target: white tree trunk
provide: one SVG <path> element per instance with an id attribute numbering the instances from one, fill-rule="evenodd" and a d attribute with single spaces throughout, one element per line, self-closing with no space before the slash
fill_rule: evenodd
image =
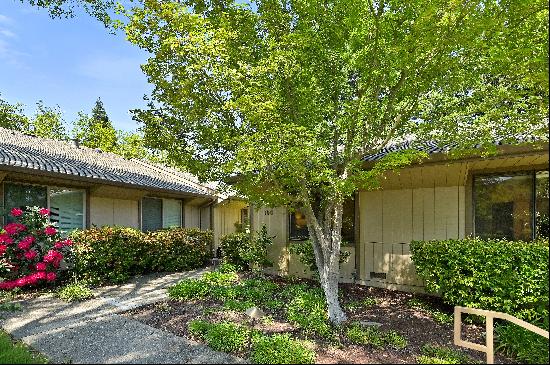
<path id="1" fill-rule="evenodd" d="M 325 218 L 327 221 L 323 230 L 310 206 L 306 207 L 305 213 L 315 255 L 316 264 L 319 272 L 320 283 L 325 295 L 328 309 L 328 316 L 331 323 L 337 325 L 347 320 L 347 317 L 340 305 L 338 295 L 339 266 L 341 239 L 342 210 L 342 204 L 335 204 L 333 214 Z"/>

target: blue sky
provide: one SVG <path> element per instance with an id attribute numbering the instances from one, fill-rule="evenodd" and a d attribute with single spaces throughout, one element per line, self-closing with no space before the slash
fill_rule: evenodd
<path id="1" fill-rule="evenodd" d="M 122 34 L 112 35 L 104 28 L 103 24 L 86 14 L 79 14 L 73 19 L 51 19 L 45 10 L 32 7 L 17 0 L 0 0 L 0 97 L 11 103 L 22 102 L 25 106 L 28 115 L 34 114 L 36 101 L 42 100 L 49 106 L 59 105 L 67 122 L 73 121 L 79 111 L 90 112 L 98 96 L 101 98 L 109 115 L 117 129 L 134 130 L 139 126 L 132 119 L 127 110 L 145 106 L 143 95 L 149 93 L 152 88 L 138 66 L 146 62 L 147 54 L 129 43 Z"/>

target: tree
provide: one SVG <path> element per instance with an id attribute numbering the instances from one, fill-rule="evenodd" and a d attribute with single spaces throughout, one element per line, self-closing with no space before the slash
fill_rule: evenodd
<path id="1" fill-rule="evenodd" d="M 93 119 L 95 123 L 100 123 L 102 127 L 107 128 L 113 128 L 112 124 L 104 107 L 103 103 L 99 97 L 96 101 L 94 106 L 92 110 L 92 119 Z"/>
<path id="2" fill-rule="evenodd" d="M 115 150 L 117 146 L 117 132 L 110 124 L 105 126 L 103 122 L 97 120 L 85 113 L 79 111 L 78 115 L 78 119 L 74 122 L 74 126 L 72 132 L 72 137 L 77 139 L 85 146 L 92 148 L 99 148 L 104 151 L 111 152 Z"/>
<path id="3" fill-rule="evenodd" d="M 39 101 L 37 104 L 37 110 L 33 119 L 31 122 L 31 133 L 36 136 L 44 138 L 58 139 L 62 140 L 68 137 L 63 121 L 62 113 L 58 105 L 52 108 L 44 105 L 43 101 Z"/>
<path id="4" fill-rule="evenodd" d="M 191 0 L 175 2 L 147 0 L 142 8 L 132 8 L 126 29 L 129 40 L 154 55 L 141 67 L 154 87 L 148 109 L 134 111 L 134 117 L 143 123 L 147 145 L 165 151 L 170 162 L 187 168 L 204 180 L 223 180 L 238 174 L 234 188 L 257 205 L 282 205 L 301 210 L 305 213 L 330 320 L 337 324 L 347 319 L 337 300 L 343 201 L 358 189 L 374 188 L 384 171 L 401 168 L 425 156 L 413 149 L 390 154 L 368 170 L 364 169 L 363 157 L 403 140 L 453 142 L 461 153 L 469 153 L 473 144 L 479 143 L 488 148 L 494 139 L 504 138 L 513 141 L 518 134 L 532 134 L 545 139 L 548 132 L 548 3 L 540 0 L 527 3 L 521 0 L 491 1 L 417 0 L 403 1 L 311 0 L 258 0 L 247 6 L 231 0 Z"/>
<path id="5" fill-rule="evenodd" d="M 4 100 L 0 98 L 0 127 L 27 132 L 29 128 L 30 123 L 28 117 L 24 113 L 23 105 L 19 103 L 15 104 L 11 104 Z"/>
<path id="6" fill-rule="evenodd" d="M 119 3 L 115 0 L 19 0 L 23 3 L 28 3 L 32 6 L 46 9 L 52 18 L 61 18 L 59 17 L 71 18 L 75 16 L 76 9 L 81 8 L 88 14 L 103 22 L 106 28 L 110 28 L 117 25 L 117 20 L 113 19 L 111 11 L 120 7 Z M 140 0 L 128 0 L 131 2 L 137 2 Z"/>
<path id="7" fill-rule="evenodd" d="M 142 135 L 138 133 L 127 132 L 121 131 L 117 131 L 117 141 L 118 141 L 116 150 L 112 151 L 128 159 L 136 158 L 139 159 L 150 159 L 150 153 L 144 145 L 144 141 Z"/>

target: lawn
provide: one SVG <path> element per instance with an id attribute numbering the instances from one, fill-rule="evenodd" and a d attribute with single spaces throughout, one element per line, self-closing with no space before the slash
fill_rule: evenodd
<path id="1" fill-rule="evenodd" d="M 456 347 L 452 343 L 452 308 L 444 305 L 436 298 L 351 284 L 343 284 L 340 289 L 341 301 L 350 319 L 344 326 L 334 327 L 328 323 L 322 293 L 314 281 L 294 278 L 283 278 L 264 275 L 238 274 L 229 271 L 205 274 L 201 279 L 187 279 L 169 289 L 169 300 L 126 312 L 125 315 L 157 328 L 169 331 L 177 335 L 205 343 L 217 350 L 234 354 L 255 363 L 484 363 L 484 354 Z M 463 337 L 483 343 L 484 327 L 468 323 L 464 328 Z M 245 311 L 253 305 L 260 308 L 266 315 L 252 324 Z M 497 363 L 511 363 L 510 359 L 497 354 L 495 358 Z"/>
<path id="2" fill-rule="evenodd" d="M 26 345 L 20 342 L 13 341 L 11 337 L 5 332 L 0 330 L 0 364 L 44 364 L 48 362 L 45 357 L 28 348 Z"/>

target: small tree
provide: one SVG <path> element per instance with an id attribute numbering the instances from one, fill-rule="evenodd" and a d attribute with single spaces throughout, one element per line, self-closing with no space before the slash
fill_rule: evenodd
<path id="1" fill-rule="evenodd" d="M 38 137 L 56 139 L 67 139 L 67 133 L 63 121 L 62 113 L 58 105 L 52 108 L 44 105 L 43 101 L 40 100 L 37 104 L 37 109 L 33 120 L 31 121 L 32 129 L 31 133 Z"/>
<path id="2" fill-rule="evenodd" d="M 411 139 L 420 142 L 436 139 L 441 143 L 452 142 L 465 154 L 476 142 L 494 151 L 493 139 L 502 139 L 512 143 L 519 134 L 531 134 L 545 138 L 548 132 L 548 3 L 542 0 L 474 1 L 433 0 L 389 1 L 319 0 L 257 0 L 244 5 L 231 0 L 205 0 L 170 1 L 148 0 L 132 10 L 126 30 L 129 40 L 153 55 L 142 68 L 154 88 L 149 109 L 135 111 L 135 118 L 144 123 L 145 137 L 150 147 L 165 150 L 170 161 L 195 173 L 205 180 L 223 180 L 238 174 L 234 188 L 257 205 L 286 206 L 303 210 L 306 217 L 321 284 L 327 300 L 330 321 L 337 324 L 347 319 L 337 300 L 343 203 L 355 190 L 376 187 L 379 176 L 388 170 L 402 167 L 425 156 L 414 149 L 388 155 L 367 171 L 363 169 L 363 156 L 379 152 L 391 143 Z"/>

